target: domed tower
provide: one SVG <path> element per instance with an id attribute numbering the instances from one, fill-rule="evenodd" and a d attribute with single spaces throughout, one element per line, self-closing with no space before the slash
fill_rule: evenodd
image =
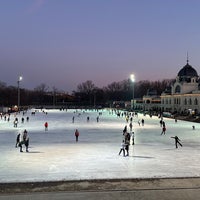
<path id="1" fill-rule="evenodd" d="M 199 77 L 196 70 L 190 65 L 188 59 L 186 65 L 182 67 L 182 68 L 178 73 L 178 74 L 176 78 L 176 82 L 173 84 L 172 89 L 172 94 L 176 94 L 178 93 L 183 94 L 190 93 L 195 90 L 198 90 L 198 83 Z"/>
<path id="2" fill-rule="evenodd" d="M 161 94 L 161 103 L 162 105 L 161 110 L 163 111 L 172 112 L 183 113 L 187 114 L 192 112 L 196 113 L 200 113 L 200 103 L 199 105 L 200 100 L 199 77 L 196 70 L 190 65 L 188 59 L 186 65 L 182 67 L 180 71 L 179 71 L 175 80 L 172 84 L 171 86 L 171 90 L 167 90 L 167 93 L 166 91 Z"/>
<path id="3" fill-rule="evenodd" d="M 182 81 L 191 82 L 194 77 L 195 81 L 198 81 L 198 75 L 196 71 L 192 66 L 188 64 L 188 60 L 187 59 L 187 64 L 180 70 L 177 76 L 179 79 L 179 81 Z"/>

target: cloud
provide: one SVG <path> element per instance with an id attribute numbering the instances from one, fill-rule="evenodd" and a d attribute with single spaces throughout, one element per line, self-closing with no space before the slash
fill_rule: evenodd
<path id="1" fill-rule="evenodd" d="M 36 12 L 42 8 L 42 7 L 46 2 L 46 0 L 34 0 L 34 3 L 27 9 L 27 13 L 31 14 Z"/>

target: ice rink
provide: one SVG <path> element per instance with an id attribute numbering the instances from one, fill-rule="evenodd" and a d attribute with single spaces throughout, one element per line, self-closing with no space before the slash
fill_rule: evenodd
<path id="1" fill-rule="evenodd" d="M 129 156 L 118 155 L 123 137 L 122 132 L 126 124 L 129 132 L 129 122 L 127 123 L 124 116 L 118 117 L 110 111 L 105 109 L 98 112 L 94 111 L 72 110 L 44 110 L 46 111 L 37 110 L 36 115 L 31 115 L 32 110 L 30 110 L 23 116 L 22 113 L 15 116 L 12 114 L 9 121 L 0 118 L 0 147 L 1 151 L 0 162 L 0 182 L 21 182 L 44 181 L 69 180 L 102 179 L 125 178 L 153 178 L 176 177 L 200 177 L 200 124 L 178 120 L 176 124 L 174 119 L 164 118 L 167 130 L 165 135 L 161 135 L 160 119 L 156 116 L 151 117 L 148 115 L 138 114 L 138 117 L 133 117 L 133 127 L 135 134 L 135 145 L 130 145 Z M 30 140 L 29 152 L 26 152 L 24 146 L 22 154 L 15 146 L 16 137 L 18 132 L 23 132 L 25 128 L 28 132 Z M 177 135 L 181 140 L 183 147 L 175 148 L 175 141 L 171 137 Z M 80 134 L 78 143 L 76 142 L 74 134 L 75 129 L 79 130 Z M 19 120 L 18 127 L 14 127 L 13 123 L 16 116 Z M 48 131 L 45 131 L 44 126 L 45 121 L 49 124 Z M 144 119 L 144 126 L 138 124 L 138 120 Z M 23 124 L 21 121 L 22 117 L 26 118 Z M 27 116 L 29 116 L 29 122 L 25 121 Z M 71 121 L 74 115 L 74 123 Z M 99 122 L 95 119 L 99 116 Z M 194 124 L 195 130 L 191 129 Z M 89 116 L 89 122 L 86 121 Z M 102 115 L 98 116 L 101 111 Z"/>

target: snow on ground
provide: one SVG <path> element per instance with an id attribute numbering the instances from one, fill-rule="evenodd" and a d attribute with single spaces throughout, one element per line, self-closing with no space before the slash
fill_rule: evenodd
<path id="1" fill-rule="evenodd" d="M 68 110 L 63 111 L 57 110 L 46 110 L 45 112 L 38 110 L 35 115 L 31 115 L 31 109 L 25 115 L 19 114 L 17 116 L 11 115 L 9 122 L 4 120 L 4 118 L 0 119 L 0 146 L 1 150 L 0 163 L 0 182 L 44 181 L 67 180 L 100 179 L 125 178 L 186 177 L 200 177 L 200 124 L 183 121 L 176 122 L 172 119 L 164 118 L 167 130 L 165 135 L 161 135 L 161 129 L 158 117 L 154 116 L 151 119 L 148 115 L 144 116 L 141 114 L 134 118 L 133 124 L 135 135 L 135 145 L 130 145 L 130 155 L 127 157 L 119 156 L 120 145 L 123 138 L 122 131 L 125 125 L 130 125 L 126 122 L 124 117 L 118 117 L 107 110 L 103 110 L 97 124 L 96 118 L 99 112 L 93 111 Z M 23 147 L 24 152 L 20 153 L 19 148 L 15 148 L 15 141 L 18 132 L 22 132 L 27 129 L 30 140 L 29 152 L 25 153 L 25 147 Z M 176 135 L 179 137 L 183 146 L 176 149 L 174 141 L 171 137 Z M 80 131 L 79 141 L 76 143 L 74 134 L 75 128 Z M 13 122 L 15 117 L 19 118 L 18 128 L 13 128 Z M 138 126 L 138 120 L 143 118 L 145 121 L 144 126 Z M 49 127 L 48 131 L 44 131 L 44 124 L 47 120 Z M 21 123 L 21 117 L 25 117 L 25 123 Z M 76 117 L 74 123 L 72 123 L 72 116 Z M 27 115 L 31 119 L 26 123 Z M 195 131 L 191 128 L 195 124 Z M 90 121 L 86 122 L 89 115 Z"/>

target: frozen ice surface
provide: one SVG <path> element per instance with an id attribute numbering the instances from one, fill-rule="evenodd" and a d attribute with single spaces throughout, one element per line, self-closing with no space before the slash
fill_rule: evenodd
<path id="1" fill-rule="evenodd" d="M 15 116 L 12 114 L 9 122 L 0 118 L 0 147 L 1 151 L 0 162 L 0 182 L 15 182 L 46 181 L 67 180 L 100 179 L 125 178 L 145 178 L 178 177 L 200 177 L 200 124 L 178 120 L 177 124 L 173 119 L 164 118 L 167 130 L 165 135 L 161 135 L 161 129 L 158 117 L 154 116 L 151 118 L 147 115 L 138 114 L 138 118 L 134 117 L 133 124 L 135 135 L 135 145 L 130 145 L 130 155 L 126 157 L 118 155 L 123 137 L 122 132 L 125 125 L 129 128 L 124 117 L 118 117 L 114 114 L 110 114 L 105 108 L 97 123 L 96 118 L 99 112 L 93 111 L 84 111 L 79 110 L 74 114 L 75 110 L 59 111 L 61 110 L 47 110 L 48 114 L 38 110 L 35 115 L 31 115 L 31 109 L 24 116 L 25 122 L 21 124 L 22 113 L 17 115 L 19 122 L 17 129 L 13 127 L 13 123 Z M 15 148 L 15 143 L 17 132 L 21 132 L 26 128 L 30 139 L 29 153 L 25 153 L 25 147 L 23 147 L 24 152 L 20 153 L 19 148 Z M 179 137 L 183 146 L 176 149 L 174 139 L 170 138 L 176 135 Z M 78 143 L 75 141 L 74 130 L 79 129 L 80 134 Z M 144 126 L 138 126 L 138 119 L 145 119 Z M 44 131 L 44 124 L 47 120 L 49 127 L 48 131 Z M 30 120 L 26 123 L 26 116 L 29 116 Z M 73 124 L 72 121 L 72 116 L 76 117 Z M 88 123 L 86 117 L 91 117 Z M 195 131 L 191 128 L 195 124 Z"/>

